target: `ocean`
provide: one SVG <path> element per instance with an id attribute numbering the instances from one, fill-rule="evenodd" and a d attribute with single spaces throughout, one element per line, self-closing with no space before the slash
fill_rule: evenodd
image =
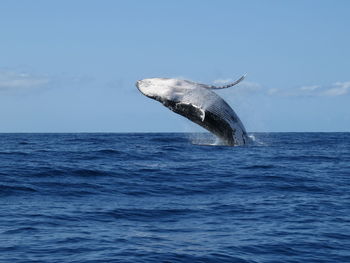
<path id="1" fill-rule="evenodd" d="M 207 134 L 171 133 L 123 133 L 22 134 L 0 134 L 0 263 L 72 262 L 76 263 L 135 262 L 344 262 L 350 262 L 350 133 L 254 133 L 255 142 L 251 145 L 240 147 L 210 146 L 211 142 Z"/>

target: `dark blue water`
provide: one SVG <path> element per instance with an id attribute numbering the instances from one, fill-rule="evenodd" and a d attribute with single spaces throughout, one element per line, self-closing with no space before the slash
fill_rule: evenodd
<path id="1" fill-rule="evenodd" d="M 179 134 L 0 134 L 0 262 L 79 262 L 84 263 L 101 262 L 350 262 L 350 133 L 274 133 L 270 134 L 254 134 L 258 142 L 251 146 L 241 147 L 206 146 L 194 145 L 192 141 L 198 141 L 197 135 Z"/>

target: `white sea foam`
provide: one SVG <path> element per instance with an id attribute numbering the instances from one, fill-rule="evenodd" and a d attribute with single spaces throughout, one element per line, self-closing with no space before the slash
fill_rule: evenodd
<path id="1" fill-rule="evenodd" d="M 251 141 L 251 145 L 256 146 L 267 146 L 267 143 L 262 141 L 260 137 L 259 139 L 256 135 L 253 134 L 249 134 L 248 137 L 249 137 Z"/>
<path id="2" fill-rule="evenodd" d="M 202 145 L 215 146 L 217 142 L 218 138 L 215 136 L 209 133 L 192 133 L 189 135 L 189 139 L 192 144 L 197 145 Z"/>
<path id="3" fill-rule="evenodd" d="M 227 146 L 227 143 L 226 143 L 219 138 L 212 134 L 208 133 L 191 133 L 189 136 L 189 140 L 190 140 L 192 144 L 196 145 L 209 146 Z"/>
<path id="4" fill-rule="evenodd" d="M 190 142 L 195 145 L 212 146 L 226 146 L 228 145 L 219 138 L 209 133 L 190 133 L 189 138 Z M 248 137 L 249 137 L 251 141 L 246 145 L 249 146 L 267 146 L 269 145 L 256 135 L 254 134 L 249 134 Z"/>

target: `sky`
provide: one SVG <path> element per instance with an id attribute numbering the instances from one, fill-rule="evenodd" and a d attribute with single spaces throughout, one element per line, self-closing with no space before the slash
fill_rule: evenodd
<path id="1" fill-rule="evenodd" d="M 253 132 L 350 132 L 350 1 L 342 0 L 239 1 L 215 1 L 193 0 L 162 1 L 148 0 L 108 1 L 66 0 L 48 1 L 40 0 L 32 1 L 2 0 L 0 10 L 0 132 L 194 132 L 203 130 L 183 117 L 173 113 L 158 103 L 142 95 L 135 87 L 135 82 L 140 79 L 156 77 L 181 78 L 208 84 L 222 84 L 234 80 L 247 72 L 247 78 L 240 84 L 229 89 L 217 91 L 232 107 L 240 117 L 247 130 Z"/>

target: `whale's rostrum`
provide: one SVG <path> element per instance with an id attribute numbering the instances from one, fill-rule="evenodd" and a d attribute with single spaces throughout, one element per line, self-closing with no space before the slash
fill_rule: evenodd
<path id="1" fill-rule="evenodd" d="M 244 79 L 245 75 L 236 81 L 227 85 L 219 87 L 202 84 L 186 80 L 167 78 L 150 78 L 137 81 L 136 85 L 141 93 L 148 97 L 158 101 L 171 110 L 185 117 L 206 129 L 221 139 L 224 144 L 232 146 L 244 145 L 250 140 L 241 121 L 231 107 L 219 96 L 212 90 L 226 88 L 236 85 Z"/>

